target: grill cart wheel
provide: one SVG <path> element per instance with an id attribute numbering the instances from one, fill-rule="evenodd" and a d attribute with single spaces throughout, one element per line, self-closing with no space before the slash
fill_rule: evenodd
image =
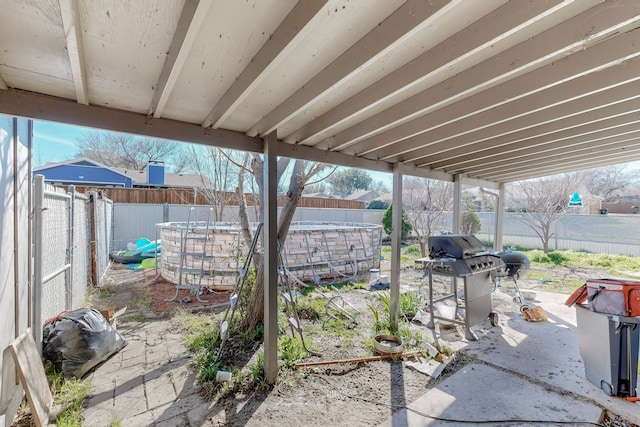
<path id="1" fill-rule="evenodd" d="M 495 327 L 497 327 L 499 324 L 499 317 L 498 313 L 494 312 L 492 312 L 489 317 L 491 325 Z"/>

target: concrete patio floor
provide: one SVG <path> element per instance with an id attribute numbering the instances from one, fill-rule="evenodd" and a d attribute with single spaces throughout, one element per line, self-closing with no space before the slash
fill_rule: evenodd
<path id="1" fill-rule="evenodd" d="M 566 295 L 538 292 L 535 303 L 543 307 L 548 316 L 548 322 L 526 322 L 509 295 L 498 290 L 493 297 L 494 310 L 499 313 L 499 326 L 493 327 L 487 322 L 472 327 L 479 340 L 470 341 L 437 326 L 425 333 L 434 341 L 457 350 L 462 349 L 475 357 L 472 362 L 445 380 L 387 420 L 381 425 L 396 426 L 457 425 L 429 418 L 437 417 L 475 422 L 490 420 L 505 420 L 494 425 L 532 425 L 525 420 L 550 421 L 539 425 L 557 425 L 553 421 L 581 421 L 597 423 L 605 409 L 632 423 L 640 424 L 640 403 L 630 403 L 623 398 L 608 396 L 585 378 L 584 366 L 578 350 L 575 309 L 564 306 Z M 125 348 L 93 372 L 88 378 L 92 384 L 85 411 L 85 425 L 90 426 L 110 426 L 117 421 L 122 426 L 146 426 L 207 425 L 207 416 L 215 407 L 198 395 L 193 374 L 188 367 L 190 356 L 182 344 L 182 336 L 172 330 L 170 320 L 157 319 L 123 324 L 117 329 L 129 343 Z M 506 420 L 523 420 L 518 423 L 507 423 Z"/>

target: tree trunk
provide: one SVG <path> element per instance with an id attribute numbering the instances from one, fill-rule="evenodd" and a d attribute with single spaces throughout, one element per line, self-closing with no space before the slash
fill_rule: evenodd
<path id="1" fill-rule="evenodd" d="M 305 162 L 301 160 L 296 160 L 290 182 L 288 191 L 285 198 L 278 223 L 277 238 L 279 243 L 279 249 L 283 245 L 287 235 L 298 203 L 304 188 L 304 178 L 303 171 Z M 261 261 L 257 268 L 256 283 L 254 291 L 245 316 L 242 323 L 242 329 L 246 331 L 254 329 L 264 318 L 264 267 L 263 258 L 259 257 Z"/>
<path id="2" fill-rule="evenodd" d="M 244 188 L 244 181 L 245 171 L 241 169 L 238 178 L 238 184 L 237 191 L 238 195 L 239 211 L 239 219 L 242 232 L 246 247 L 250 247 L 253 238 L 251 234 L 250 228 L 250 224 L 248 216 Z M 246 154 L 243 163 L 243 167 L 246 167 L 248 160 L 248 154 Z"/>

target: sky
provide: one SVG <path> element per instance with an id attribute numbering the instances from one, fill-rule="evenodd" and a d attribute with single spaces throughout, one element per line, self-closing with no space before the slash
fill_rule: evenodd
<path id="1" fill-rule="evenodd" d="M 48 162 L 60 162 L 74 158 L 78 151 L 75 142 L 84 134 L 88 132 L 105 132 L 94 129 L 41 121 L 34 121 L 33 150 L 33 166 L 36 167 L 43 165 Z M 383 181 L 391 190 L 392 182 L 392 174 L 372 171 L 368 171 L 374 181 Z M 628 163 L 629 167 L 635 169 L 640 169 L 640 162 Z"/>
<path id="2" fill-rule="evenodd" d="M 74 158 L 78 150 L 75 143 L 82 134 L 96 131 L 95 129 L 59 124 L 51 122 L 37 121 L 34 120 L 33 133 L 33 166 L 37 167 L 49 162 L 60 162 Z"/>
<path id="3" fill-rule="evenodd" d="M 105 132 L 95 129 L 34 120 L 33 139 L 33 167 L 41 166 L 49 162 L 55 163 L 65 161 L 74 158 L 79 151 L 76 146 L 76 141 L 88 132 Z M 374 181 L 383 181 L 390 189 L 392 184 L 392 174 L 370 171 L 368 171 Z"/>

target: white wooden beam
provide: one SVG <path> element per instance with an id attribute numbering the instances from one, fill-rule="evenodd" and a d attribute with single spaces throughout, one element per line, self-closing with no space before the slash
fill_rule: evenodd
<path id="1" fill-rule="evenodd" d="M 607 72 L 596 72 L 498 106 L 438 128 L 428 131 L 372 153 L 377 158 L 392 161 L 414 161 L 427 156 L 434 162 L 454 157 L 459 153 L 497 136 L 501 136 L 536 127 L 542 124 L 562 120 L 563 118 L 605 107 L 611 103 L 619 102 L 637 97 L 640 86 L 640 57 L 610 68 Z"/>
<path id="2" fill-rule="evenodd" d="M 540 87 L 560 80 L 566 76 L 556 74 L 555 69 L 547 75 L 548 82 L 534 79 L 522 88 L 523 80 L 509 85 L 509 81 L 565 57 L 572 52 L 579 51 L 620 31 L 620 22 L 629 25 L 639 17 L 628 17 L 629 10 L 613 8 L 608 4 L 604 4 L 571 19 L 564 23 L 496 55 L 490 59 L 396 105 L 392 108 L 377 114 L 333 136 L 317 147 L 344 151 L 350 154 L 361 154 L 376 150 L 389 144 L 475 113 Z M 439 113 L 448 105 L 492 88 L 501 84 L 505 89 L 491 92 L 497 97 L 483 100 L 485 95 L 480 96 L 479 100 L 467 106 L 466 102 L 443 113 Z M 440 115 L 431 114 L 427 120 L 414 120 L 434 111 Z M 592 68 L 603 62 L 595 60 Z M 412 121 L 410 126 L 399 126 Z"/>
<path id="3" fill-rule="evenodd" d="M 466 151 L 456 151 L 459 157 L 433 162 L 432 159 L 438 160 L 436 156 L 430 156 L 415 162 L 419 167 L 430 167 L 437 170 L 445 170 L 450 172 L 454 170 L 465 170 L 469 168 L 468 164 L 464 167 L 459 163 L 465 163 L 464 159 L 483 160 L 490 159 L 498 153 L 504 154 L 535 146 L 544 146 L 564 139 L 578 137 L 572 141 L 577 144 L 584 140 L 588 140 L 590 134 L 601 130 L 611 129 L 625 125 L 632 125 L 638 121 L 637 114 L 640 110 L 640 98 L 611 105 L 602 108 L 548 123 L 543 123 L 539 126 L 533 126 L 527 129 L 485 140 L 478 144 L 468 147 Z"/>
<path id="4" fill-rule="evenodd" d="M 288 136 L 284 141 L 314 146 L 319 134 L 332 130 L 346 120 L 366 113 L 374 107 L 391 100 L 422 84 L 430 77 L 452 67 L 461 67 L 463 61 L 467 67 L 475 64 L 469 62 L 470 57 L 479 57 L 478 62 L 485 60 L 487 55 L 495 53 L 489 47 L 502 39 L 505 33 L 512 33 L 515 29 L 562 2 L 562 0 L 529 3 L 521 0 L 506 3 L 478 21 L 472 23 L 461 31 L 360 92 Z"/>
<path id="5" fill-rule="evenodd" d="M 432 0 L 428 2 L 421 0 L 409 0 L 404 4 L 360 40 L 349 48 L 334 61 L 312 78 L 287 99 L 265 116 L 248 131 L 249 135 L 267 134 L 279 127 L 325 92 L 330 90 L 341 81 L 356 72 L 379 55 L 389 51 L 419 28 L 429 22 L 429 18 L 447 6 L 457 3 L 460 0 Z"/>
<path id="6" fill-rule="evenodd" d="M 201 126 L 219 128 L 222 122 L 229 116 L 235 107 L 243 101 L 248 93 L 262 81 L 262 77 L 268 74 L 270 70 L 278 63 L 278 58 L 283 57 L 287 54 L 293 40 L 297 37 L 303 37 L 308 30 L 309 23 L 323 8 L 328 0 L 306 0 L 299 1 L 247 66 L 239 75 L 231 86 L 220 99 L 209 113 L 203 122 Z"/>
<path id="7" fill-rule="evenodd" d="M 15 90 L 0 90 L 0 113 L 5 114 L 99 129 L 201 144 L 245 151 L 263 153 L 262 142 L 259 138 L 252 138 L 238 131 L 204 129 L 198 124 L 194 124 L 168 119 L 150 119 L 143 114 L 89 105 L 84 105 L 65 99 Z"/>
<path id="8" fill-rule="evenodd" d="M 8 88 L 7 84 L 6 83 L 0 74 L 0 90 L 7 90 Z"/>
<path id="9" fill-rule="evenodd" d="M 513 171 L 502 173 L 498 173 L 487 175 L 486 179 L 496 180 L 498 182 L 510 182 L 530 179 L 566 173 L 580 170 L 584 170 L 602 167 L 635 161 L 640 161 L 640 148 L 635 147 L 620 151 L 616 154 L 604 156 L 591 156 L 587 159 L 582 158 L 574 160 L 570 158 L 560 163 L 557 162 L 550 165 L 540 165 L 535 164 Z"/>
<path id="10" fill-rule="evenodd" d="M 278 273 L 277 188 L 278 184 L 277 175 L 277 141 L 275 131 L 265 137 L 264 144 L 263 199 L 264 218 L 263 233 L 264 263 L 264 371 L 265 379 L 268 384 L 276 384 L 278 370 Z"/>
<path id="11" fill-rule="evenodd" d="M 503 183 L 499 185 L 499 191 L 497 197 L 497 202 L 495 208 L 495 213 L 496 217 L 495 219 L 494 252 L 502 252 L 504 244 L 503 242 L 504 234 L 504 221 L 506 202 L 506 197 L 505 184 Z"/>
<path id="12" fill-rule="evenodd" d="M 564 169 L 577 170 L 587 169 L 591 167 L 597 167 L 602 164 L 614 164 L 617 162 L 625 163 L 637 159 L 640 154 L 640 142 L 636 142 L 632 145 L 628 143 L 606 149 L 595 151 L 588 150 L 582 151 L 566 156 L 560 156 L 544 159 L 536 160 L 534 164 L 520 165 L 512 167 L 506 167 L 501 170 L 486 173 L 486 175 L 498 177 L 502 181 L 510 179 L 522 173 L 538 172 L 543 175 L 547 175 L 553 171 Z"/>
<path id="13" fill-rule="evenodd" d="M 456 175 L 454 178 L 453 187 L 453 213 L 452 232 L 456 234 L 461 233 L 462 201 L 462 184 L 460 175 Z"/>
<path id="14" fill-rule="evenodd" d="M 390 317 L 396 327 L 399 321 L 398 308 L 399 304 L 400 286 L 401 258 L 402 226 L 402 215 L 403 211 L 402 196 L 402 186 L 403 176 L 401 167 L 398 165 L 393 167 L 392 214 L 392 227 L 391 242 L 392 246 L 391 263 L 390 305 Z"/>
<path id="15" fill-rule="evenodd" d="M 169 97 L 174 88 L 178 78 L 184 66 L 190 51 L 203 24 L 207 15 L 213 0 L 186 0 L 183 7 L 164 65 L 157 83 L 156 83 L 152 100 L 149 110 L 149 114 L 156 118 L 161 117 Z"/>
<path id="16" fill-rule="evenodd" d="M 89 103 L 85 67 L 84 51 L 83 47 L 81 25 L 77 0 L 59 0 L 59 4 L 69 60 L 76 94 L 76 99 L 78 103 L 87 105 Z"/>
<path id="17" fill-rule="evenodd" d="M 589 139 L 584 139 L 584 136 L 569 139 L 565 141 L 554 141 L 548 144 L 542 145 L 533 144 L 529 147 L 518 150 L 511 150 L 503 155 L 494 155 L 487 159 L 477 161 L 472 164 L 456 166 L 464 170 L 469 170 L 475 173 L 491 173 L 499 171 L 511 166 L 526 165 L 531 163 L 531 158 L 534 157 L 538 160 L 553 157 L 569 156 L 574 153 L 585 151 L 596 153 L 605 148 L 610 149 L 614 147 L 625 147 L 640 141 L 640 121 L 628 126 L 634 129 L 626 132 L 614 132 L 610 129 L 590 135 Z"/>

